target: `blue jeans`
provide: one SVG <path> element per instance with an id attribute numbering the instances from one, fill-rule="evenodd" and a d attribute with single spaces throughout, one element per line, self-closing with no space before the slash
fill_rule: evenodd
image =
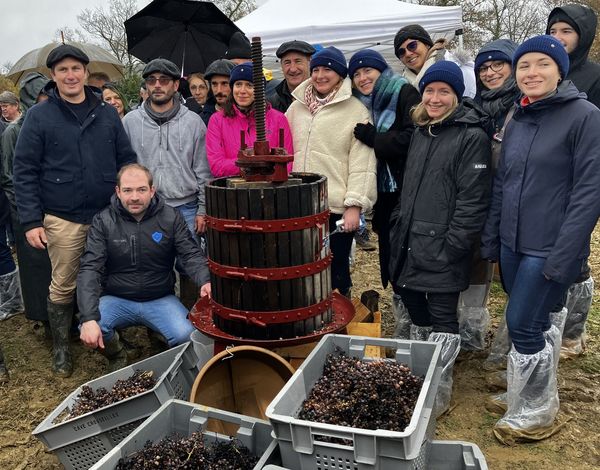
<path id="1" fill-rule="evenodd" d="M 101 318 L 99 323 L 105 342 L 111 340 L 115 329 L 123 329 L 130 326 L 145 326 L 159 333 L 165 337 L 170 347 L 186 342 L 195 328 L 187 318 L 188 311 L 174 295 L 169 295 L 155 300 L 143 302 L 136 302 L 113 296 L 105 295 L 100 298 L 99 307 Z"/>
<path id="2" fill-rule="evenodd" d="M 500 256 L 500 264 L 503 283 L 509 297 L 506 313 L 506 319 L 510 337 L 516 350 L 522 354 L 534 354 L 542 350 L 545 346 L 544 332 L 550 328 L 550 313 L 554 306 L 559 303 L 567 289 L 579 274 L 581 267 L 581 260 L 573 262 L 569 269 L 570 281 L 564 285 L 545 278 L 542 271 L 546 258 L 530 256 L 515 252 L 502 244 Z"/>
<path id="3" fill-rule="evenodd" d="M 204 254 L 206 254 L 205 247 L 205 242 L 204 235 L 199 236 L 195 230 L 195 220 L 197 213 L 197 206 L 195 201 L 178 206 L 174 209 L 178 210 L 183 217 L 185 221 L 188 228 L 192 234 L 193 238 L 198 244 L 201 248 Z M 182 268 L 178 260 L 176 262 L 176 268 L 179 273 L 182 273 Z"/>

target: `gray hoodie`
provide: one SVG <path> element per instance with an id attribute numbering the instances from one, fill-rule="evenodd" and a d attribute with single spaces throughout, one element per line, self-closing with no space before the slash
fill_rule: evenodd
<path id="1" fill-rule="evenodd" d="M 206 126 L 198 115 L 190 111 L 184 106 L 180 106 L 179 112 L 167 122 L 159 126 L 148 114 L 142 106 L 126 114 L 122 121 L 132 146 L 137 155 L 139 163 L 150 169 L 154 179 L 154 184 L 159 194 L 169 206 L 175 207 L 197 200 L 197 215 L 205 215 L 205 184 L 211 177 L 210 169 L 207 160 L 205 146 Z"/>

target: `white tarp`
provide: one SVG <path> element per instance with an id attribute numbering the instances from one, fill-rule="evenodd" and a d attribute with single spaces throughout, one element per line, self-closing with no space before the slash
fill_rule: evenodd
<path id="1" fill-rule="evenodd" d="M 452 7 L 437 7 L 420 5 L 392 0 L 269 0 L 253 12 L 236 22 L 237 26 L 251 39 L 254 35 L 261 37 L 266 66 L 271 65 L 276 61 L 275 52 L 282 42 L 296 39 L 325 46 L 334 46 L 342 50 L 348 59 L 356 51 L 366 48 L 372 48 L 381 52 L 391 65 L 400 65 L 393 52 L 393 40 L 396 33 L 403 26 L 417 23 L 424 27 L 434 39 L 440 37 L 453 38 L 455 31 L 462 28 L 462 10 L 460 6 Z"/>

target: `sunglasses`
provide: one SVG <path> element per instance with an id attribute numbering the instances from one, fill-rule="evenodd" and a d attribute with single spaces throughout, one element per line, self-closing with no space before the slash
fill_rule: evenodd
<path id="1" fill-rule="evenodd" d="M 413 52 L 417 49 L 418 45 L 418 41 L 417 40 L 413 40 L 407 44 L 406 48 L 400 48 L 398 51 L 398 57 L 401 58 L 405 55 L 407 51 Z"/>
<path id="2" fill-rule="evenodd" d="M 159 82 L 159 84 L 164 86 L 169 84 L 170 82 L 174 80 L 173 78 L 169 77 L 163 77 L 163 76 L 156 78 L 158 77 L 154 77 L 150 76 L 152 77 L 148 77 L 145 79 L 145 83 L 152 86 L 156 84 L 156 82 Z"/>

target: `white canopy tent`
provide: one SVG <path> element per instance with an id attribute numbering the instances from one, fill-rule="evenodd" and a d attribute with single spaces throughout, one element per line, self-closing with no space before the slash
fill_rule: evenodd
<path id="1" fill-rule="evenodd" d="M 246 34 L 249 39 L 255 36 L 261 37 L 266 67 L 277 69 L 275 52 L 282 42 L 296 39 L 325 46 L 334 46 L 343 51 L 348 59 L 356 51 L 366 48 L 372 48 L 381 52 L 389 63 L 396 68 L 400 66 L 400 62 L 394 57 L 393 44 L 394 36 L 400 28 L 409 24 L 421 24 L 435 39 L 440 37 L 453 38 L 456 30 L 462 29 L 462 10 L 460 6 L 452 7 L 437 7 L 420 5 L 392 0 L 270 0 L 235 23 Z"/>

